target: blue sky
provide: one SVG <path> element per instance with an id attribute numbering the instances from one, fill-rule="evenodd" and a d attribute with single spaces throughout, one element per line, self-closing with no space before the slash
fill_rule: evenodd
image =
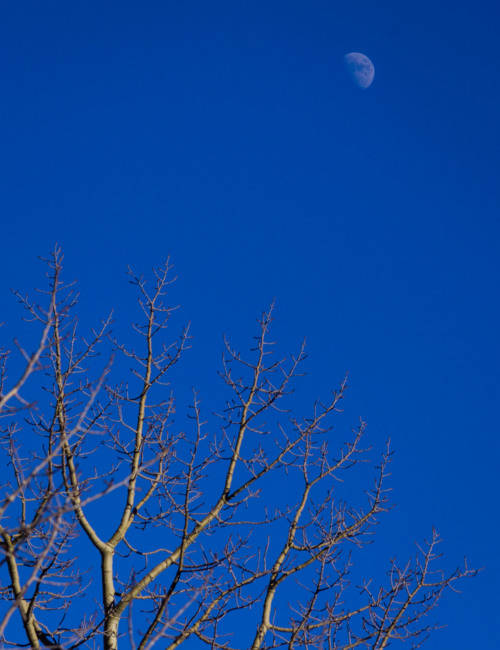
<path id="1" fill-rule="evenodd" d="M 283 352 L 295 351 L 305 335 L 308 342 L 306 397 L 313 399 L 350 372 L 349 399 L 343 419 L 346 430 L 361 416 L 368 421 L 370 439 L 377 450 L 389 436 L 396 454 L 391 481 L 396 506 L 379 530 L 386 555 L 411 551 L 411 540 L 427 537 L 433 524 L 443 534 L 446 563 L 454 567 L 466 554 L 471 565 L 486 567 L 483 573 L 444 600 L 438 617 L 449 626 L 435 634 L 427 649 L 497 646 L 498 533 L 499 249 L 499 94 L 497 81 L 500 5 L 491 1 L 355 2 L 277 0 L 106 2 L 14 0 L 0 6 L 0 206 L 2 254 L 0 258 L 0 321 L 14 322 L 17 312 L 8 288 L 27 290 L 41 283 L 43 269 L 36 258 L 60 243 L 66 254 L 65 277 L 79 280 L 84 323 L 93 323 L 115 306 L 117 319 L 130 317 L 126 300 L 133 302 L 124 273 L 128 264 L 139 273 L 160 265 L 169 254 L 179 277 L 171 300 L 181 304 L 180 322 L 192 321 L 193 346 L 184 368 L 210 409 L 217 396 L 214 381 L 225 331 L 242 348 L 255 330 L 255 318 L 276 298 L 275 335 Z M 365 52 L 375 64 L 375 81 L 366 91 L 355 87 L 345 69 L 342 56 L 351 51 Z"/>

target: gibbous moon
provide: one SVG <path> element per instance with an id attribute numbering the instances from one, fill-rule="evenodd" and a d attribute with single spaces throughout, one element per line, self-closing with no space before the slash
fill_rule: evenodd
<path id="1" fill-rule="evenodd" d="M 369 87 L 373 80 L 375 72 L 374 66 L 370 59 L 364 54 L 356 52 L 350 52 L 343 57 L 347 68 L 354 82 L 361 88 L 365 89 Z"/>

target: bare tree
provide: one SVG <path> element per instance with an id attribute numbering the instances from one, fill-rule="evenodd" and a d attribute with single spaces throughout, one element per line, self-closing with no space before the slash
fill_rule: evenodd
<path id="1" fill-rule="evenodd" d="M 113 339 L 110 317 L 86 338 L 80 336 L 76 317 L 77 297 L 72 286 L 61 281 L 62 255 L 58 248 L 48 260 L 48 291 L 42 292 L 46 308 L 16 294 L 41 333 L 35 352 L 29 355 L 16 341 L 17 354 L 1 353 L 0 409 L 4 462 L 1 479 L 0 534 L 1 647 L 116 649 L 120 643 L 135 650 L 155 648 L 278 648 L 380 649 L 408 641 L 413 648 L 421 645 L 434 625 L 423 618 L 437 603 L 443 592 L 461 577 L 475 574 L 466 567 L 447 576 L 434 567 L 439 539 L 434 530 L 430 542 L 418 548 L 415 559 L 401 566 L 392 559 L 384 584 L 373 589 L 369 577 L 359 586 L 350 579 L 357 552 L 367 544 L 379 516 L 390 508 L 385 481 L 390 453 L 386 450 L 367 492 L 354 486 L 349 503 L 339 483 L 345 471 L 368 459 L 364 421 L 342 442 L 331 426 L 346 391 L 346 380 L 301 418 L 291 393 L 304 361 L 303 346 L 295 357 L 278 360 L 268 339 L 273 309 L 262 315 L 254 347 L 245 358 L 226 341 L 221 374 L 227 397 L 219 415 L 205 423 L 198 394 L 193 392 L 191 410 L 183 428 L 174 419 L 176 405 L 168 379 L 190 339 L 186 328 L 173 343 L 166 343 L 165 332 L 173 310 L 163 302 L 171 278 L 168 264 L 154 274 L 151 285 L 130 272 L 130 280 L 138 292 L 142 321 L 134 326 L 138 341 L 137 351 Z M 8 359 L 15 378 L 7 375 Z"/>

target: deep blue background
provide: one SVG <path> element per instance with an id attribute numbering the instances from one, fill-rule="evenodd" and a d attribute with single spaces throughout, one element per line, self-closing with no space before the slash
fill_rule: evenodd
<path id="1" fill-rule="evenodd" d="M 8 288 L 29 289 L 44 282 L 37 255 L 46 255 L 58 241 L 66 252 L 65 277 L 79 280 L 84 325 L 93 324 L 115 306 L 117 320 L 130 318 L 126 265 L 144 273 L 170 255 L 179 277 L 171 299 L 182 304 L 180 322 L 191 320 L 194 341 L 184 367 L 209 411 L 218 409 L 213 382 L 220 358 L 223 330 L 242 348 L 255 330 L 254 318 L 276 297 L 276 335 L 282 351 L 294 351 L 306 335 L 309 355 L 305 395 L 315 398 L 350 370 L 350 397 L 343 423 L 347 431 L 359 415 L 368 420 L 370 439 L 378 450 L 390 435 L 396 454 L 391 483 L 397 505 L 379 531 L 387 555 L 409 553 L 412 539 L 423 539 L 434 524 L 444 536 L 447 567 L 457 565 L 466 553 L 471 565 L 487 567 L 479 577 L 463 584 L 463 595 L 448 594 L 440 610 L 439 620 L 449 624 L 428 642 L 428 649 L 497 647 L 498 553 L 499 189 L 498 3 L 425 0 L 415 4 L 390 1 L 344 3 L 320 0 L 136 2 L 31 1 L 14 0 L 0 6 L 0 319 L 12 333 L 18 314 Z M 355 87 L 342 65 L 348 51 L 362 51 L 375 62 L 375 81 L 367 91 Z"/>

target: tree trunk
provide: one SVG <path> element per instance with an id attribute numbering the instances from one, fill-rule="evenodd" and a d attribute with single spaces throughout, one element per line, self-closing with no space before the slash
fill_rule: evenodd
<path id="1" fill-rule="evenodd" d="M 117 650 L 118 646 L 118 633 L 119 617 L 113 614 L 115 602 L 115 593 L 113 575 L 113 565 L 114 549 L 106 549 L 102 554 L 102 561 L 101 565 L 102 575 L 102 585 L 103 601 L 105 616 L 104 629 L 103 650 Z"/>

